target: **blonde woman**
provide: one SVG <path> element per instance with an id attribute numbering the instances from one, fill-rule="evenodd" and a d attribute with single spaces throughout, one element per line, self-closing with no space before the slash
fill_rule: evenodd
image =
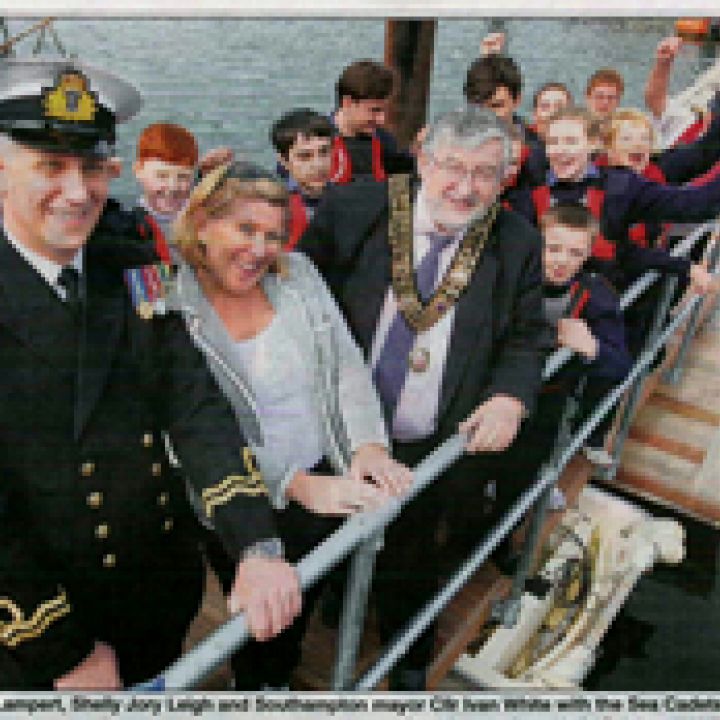
<path id="1" fill-rule="evenodd" d="M 280 554 L 294 563 L 340 523 L 339 517 L 359 511 L 375 509 L 407 490 L 412 480 L 410 471 L 390 458 L 381 408 L 363 359 L 325 285 L 309 260 L 295 253 L 283 254 L 281 250 L 286 238 L 288 197 L 283 185 L 257 165 L 238 161 L 214 170 L 197 186 L 176 226 L 175 239 L 185 261 L 177 273 L 177 295 L 189 329 L 235 409 L 238 421 L 249 439 L 276 513 L 280 536 L 277 546 L 258 548 L 259 553 Z M 304 622 L 311 604 L 306 598 L 303 615 L 291 628 L 269 643 L 251 643 L 235 659 L 237 689 L 285 686 L 298 657 Z"/>

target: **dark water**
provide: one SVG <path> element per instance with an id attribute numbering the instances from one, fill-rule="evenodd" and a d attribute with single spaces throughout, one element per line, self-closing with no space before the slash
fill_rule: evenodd
<path id="1" fill-rule="evenodd" d="M 202 150 L 225 143 L 269 165 L 273 162 L 267 133 L 272 122 L 291 107 L 306 106 L 324 111 L 333 109 L 335 81 L 344 66 L 357 58 L 383 59 L 384 25 L 383 19 L 244 19 L 240 18 L 184 19 L 60 19 L 54 23 L 67 50 L 134 81 L 144 95 L 145 104 L 138 116 L 120 130 L 119 149 L 127 167 L 114 192 L 122 197 L 133 197 L 136 191 L 129 167 L 137 133 L 150 122 L 171 121 L 185 125 L 198 136 Z M 626 105 L 642 103 L 642 90 L 657 41 L 672 31 L 672 18 L 568 19 L 511 19 L 504 21 L 509 38 L 509 53 L 519 61 L 525 77 L 524 112 L 529 110 L 533 89 L 549 79 L 563 80 L 578 97 L 582 95 L 588 75 L 602 65 L 616 66 L 626 77 Z M 467 66 L 477 56 L 480 40 L 490 28 L 489 18 L 439 21 L 431 89 L 430 117 L 463 104 L 462 87 Z M 672 81 L 675 88 L 685 87 L 699 68 L 699 49 L 687 46 L 678 59 Z M 26 27 L 30 20 L 10 20 L 12 33 Z M 32 52 L 31 41 L 21 46 L 25 54 Z"/>
<path id="2" fill-rule="evenodd" d="M 620 612 L 600 647 L 598 661 L 583 686 L 588 690 L 611 691 L 717 691 L 720 687 L 720 589 L 718 585 L 718 568 L 720 532 L 687 518 L 677 517 L 686 530 L 686 558 L 679 566 L 657 565 L 650 574 L 643 577 Z M 658 516 L 669 514 L 644 505 Z"/>

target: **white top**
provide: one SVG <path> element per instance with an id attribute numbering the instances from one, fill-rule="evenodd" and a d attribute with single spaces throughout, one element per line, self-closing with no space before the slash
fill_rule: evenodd
<path id="1" fill-rule="evenodd" d="M 315 410 L 316 404 L 313 399 L 313 381 L 311 370 L 303 365 L 300 350 L 287 340 L 288 334 L 283 325 L 283 319 L 277 311 L 270 324 L 253 338 L 234 343 L 235 359 L 253 394 L 257 407 L 257 414 L 266 447 L 272 448 L 275 459 L 287 465 L 293 464 L 308 471 L 325 456 L 319 418 Z"/>
<path id="2" fill-rule="evenodd" d="M 454 305 L 430 328 L 417 334 L 413 348 L 422 348 L 428 351 L 430 356 L 429 364 L 425 372 L 415 372 L 409 369 L 407 378 L 399 396 L 392 422 L 391 435 L 393 439 L 404 441 L 418 440 L 429 436 L 436 431 L 440 392 L 454 319 L 455 311 Z M 430 247 L 431 240 L 429 234 L 436 230 L 428 215 L 421 186 L 415 205 L 413 216 L 413 232 L 414 268 L 418 267 Z M 397 301 L 391 285 L 387 293 L 374 335 L 370 358 L 371 366 L 375 368 L 390 327 L 398 311 Z M 457 232 L 454 240 L 440 253 L 434 289 L 448 268 L 458 248 L 464 233 L 463 228 Z"/>
<path id="3" fill-rule="evenodd" d="M 66 300 L 66 291 L 65 287 L 58 283 L 59 276 L 64 266 L 57 263 L 31 250 L 21 243 L 4 227 L 4 231 L 8 241 L 17 251 L 46 282 L 62 300 Z M 80 248 L 69 265 L 73 267 L 82 275 L 83 267 L 83 248 Z"/>

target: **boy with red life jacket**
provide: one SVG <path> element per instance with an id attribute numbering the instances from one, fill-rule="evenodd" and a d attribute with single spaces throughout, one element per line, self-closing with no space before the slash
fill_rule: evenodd
<path id="1" fill-rule="evenodd" d="M 612 387 L 622 381 L 629 371 L 632 363 L 626 340 L 625 327 L 617 293 L 604 277 L 586 270 L 586 264 L 599 229 L 598 223 L 589 210 L 582 205 L 562 204 L 550 208 L 540 221 L 543 236 L 544 310 L 549 325 L 555 329 L 552 346 L 572 349 L 575 357 L 544 385 L 536 417 L 541 447 L 550 449 L 567 397 L 574 391 L 582 375 L 587 377 L 577 423 L 584 421 L 600 400 Z M 595 430 L 586 443 L 585 453 L 591 461 L 603 464 L 609 460 L 603 446 L 608 420 Z"/>
<path id="2" fill-rule="evenodd" d="M 641 247 L 632 243 L 628 235 L 630 227 L 638 222 L 672 221 L 697 222 L 716 216 L 720 210 L 720 180 L 711 182 L 702 187 L 678 188 L 649 181 L 626 168 L 599 167 L 591 161 L 592 144 L 591 139 L 592 117 L 585 111 L 577 109 L 564 109 L 549 124 L 546 139 L 546 149 L 550 165 L 545 185 L 515 193 L 512 207 L 537 224 L 550 207 L 559 203 L 580 203 L 586 205 L 600 224 L 600 231 L 594 242 L 591 255 L 593 268 L 603 274 L 618 288 L 624 288 L 632 278 L 650 269 L 690 278 L 697 291 L 703 293 L 710 287 L 710 277 L 705 268 L 682 258 L 673 258 L 662 248 Z"/>
<path id="3" fill-rule="evenodd" d="M 331 118 L 336 132 L 333 139 L 331 182 L 345 184 L 359 178 L 370 178 L 377 181 L 383 181 L 392 173 L 414 173 L 415 165 L 413 156 L 399 149 L 393 135 L 384 127 L 389 100 L 394 90 L 395 78 L 393 71 L 385 66 L 372 60 L 359 60 L 345 67 L 336 84 L 337 108 Z"/>
<path id="4" fill-rule="evenodd" d="M 290 250 L 294 247 L 309 223 L 319 202 L 323 191 L 331 176 L 331 163 L 333 126 L 327 117 L 312 110 L 303 108 L 290 111 L 281 117 L 272 127 L 270 135 L 278 160 L 278 172 L 286 181 L 290 194 L 289 236 L 285 249 Z"/>
<path id="5" fill-rule="evenodd" d="M 142 195 L 134 211 L 140 233 L 154 242 L 157 254 L 163 262 L 177 264 L 180 255 L 171 243 L 171 226 L 188 199 L 194 183 L 195 169 L 198 163 L 198 145 L 192 133 L 178 125 L 167 123 L 158 123 L 145 127 L 138 140 L 136 160 L 133 166 L 135 176 L 142 189 Z"/>

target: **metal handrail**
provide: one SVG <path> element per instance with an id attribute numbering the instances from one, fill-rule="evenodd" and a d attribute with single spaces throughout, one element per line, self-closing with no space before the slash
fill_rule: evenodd
<path id="1" fill-rule="evenodd" d="M 562 472 L 598 424 L 620 400 L 626 391 L 652 363 L 657 353 L 667 342 L 681 324 L 704 299 L 696 295 L 675 317 L 665 328 L 650 348 L 642 353 L 624 381 L 605 396 L 597 408 L 571 439 L 567 446 L 560 454 L 556 465 L 546 465 L 541 469 L 538 481 L 526 491 L 435 597 L 421 609 L 390 644 L 381 657 L 360 679 L 355 686 L 354 690 L 366 690 L 374 688 L 407 651 L 414 642 L 462 588 L 502 540 L 531 509 L 546 490 L 554 485 Z"/>
<path id="2" fill-rule="evenodd" d="M 353 515 L 343 525 L 300 560 L 296 566 L 302 590 L 309 588 L 359 546 L 388 525 L 412 499 L 464 454 L 465 439 L 457 434 L 449 438 L 413 469 L 415 481 L 406 495 L 399 499 L 394 499 L 378 511 Z M 171 665 L 158 677 L 135 687 L 133 691 L 160 691 L 192 688 L 227 659 L 249 636 L 243 613 L 232 618 Z M 625 380 L 608 395 L 559 457 L 556 467 L 564 468 L 602 417 L 609 412 L 626 390 L 652 361 L 659 345 L 648 358 L 648 351 L 643 352 Z M 543 472 L 539 481 L 525 493 L 513 509 L 522 507 L 516 517 L 512 510 L 500 527 L 506 535 L 513 526 L 532 506 L 540 495 L 557 477 L 558 472 Z M 658 271 L 649 271 L 632 284 L 621 298 L 621 306 L 624 310 L 661 276 Z M 686 254 L 704 235 L 717 225 L 717 221 L 710 221 L 697 228 L 673 248 L 671 254 L 675 257 Z M 572 356 L 572 352 L 562 348 L 549 358 L 543 373 L 543 381 L 553 376 Z M 662 345 L 695 305 L 703 300 L 697 296 L 683 309 L 661 334 Z M 407 649 L 397 655 L 394 642 L 378 664 L 366 674 L 362 682 L 383 662 L 383 668 L 391 654 L 396 661 Z M 428 616 L 424 610 L 418 616 L 429 624 L 436 615 Z M 478 566 L 499 542 L 500 538 L 483 555 Z M 447 586 L 438 597 L 444 597 Z M 412 624 L 406 632 L 414 632 Z M 588 428 L 588 423 L 594 420 L 594 424 Z M 456 589 L 445 602 L 455 594 Z"/>

